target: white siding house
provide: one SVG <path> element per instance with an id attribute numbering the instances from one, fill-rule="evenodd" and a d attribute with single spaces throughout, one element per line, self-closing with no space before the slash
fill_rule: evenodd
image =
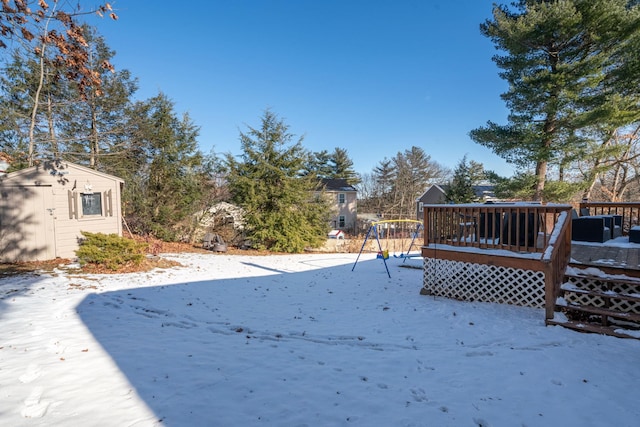
<path id="1" fill-rule="evenodd" d="M 344 179 L 322 179 L 321 183 L 325 193 L 329 198 L 332 209 L 332 217 L 329 225 L 331 229 L 342 230 L 352 234 L 355 230 L 357 215 L 357 190 Z"/>

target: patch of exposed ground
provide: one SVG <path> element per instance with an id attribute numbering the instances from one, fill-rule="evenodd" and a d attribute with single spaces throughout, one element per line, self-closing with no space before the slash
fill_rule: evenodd
<path id="1" fill-rule="evenodd" d="M 132 236 L 135 241 L 147 243 L 147 258 L 139 265 L 132 264 L 123 265 L 115 271 L 96 264 L 86 264 L 79 269 L 75 269 L 78 273 L 99 274 L 117 274 L 147 271 L 157 268 L 170 268 L 181 264 L 167 259 L 159 255 L 163 253 L 208 253 L 214 255 L 242 255 L 265 256 L 279 254 L 271 251 L 249 249 L 247 250 L 229 246 L 225 253 L 218 253 L 205 249 L 199 244 L 168 242 L 141 236 Z M 11 263 L 0 263 L 0 278 L 7 276 L 23 274 L 38 274 L 42 273 L 53 274 L 55 269 L 63 268 L 74 261 L 66 259 L 56 259 L 47 261 Z M 348 252 L 357 253 L 362 247 L 362 239 L 357 239 L 342 241 L 329 239 L 323 247 L 313 251 L 322 252 Z M 377 243 L 374 239 L 370 239 L 365 250 L 374 252 L 378 250 Z M 397 247 L 403 247 L 402 241 Z M 386 245 L 390 245 L 389 241 L 385 241 Z"/>

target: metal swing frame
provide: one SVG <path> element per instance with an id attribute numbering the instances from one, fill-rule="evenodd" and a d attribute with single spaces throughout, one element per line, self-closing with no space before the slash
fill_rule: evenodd
<path id="1" fill-rule="evenodd" d="M 378 231 L 378 226 L 382 224 L 397 223 L 411 223 L 416 224 L 416 228 L 413 234 L 411 242 L 407 250 L 406 254 L 403 253 L 399 256 L 394 255 L 397 259 L 398 257 L 403 258 L 403 264 L 405 261 L 412 248 L 415 244 L 415 240 L 423 226 L 422 222 L 417 220 L 401 219 L 396 220 L 384 220 L 372 222 L 368 230 L 361 248 L 352 269 L 353 272 L 368 240 L 373 232 L 373 237 L 375 237 L 379 251 L 377 256 L 383 260 L 388 277 L 391 278 L 390 272 L 387 263 L 387 259 L 389 258 L 388 249 L 386 251 L 382 249 Z"/>

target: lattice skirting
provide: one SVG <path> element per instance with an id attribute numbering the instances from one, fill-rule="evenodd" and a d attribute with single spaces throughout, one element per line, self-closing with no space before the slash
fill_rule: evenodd
<path id="1" fill-rule="evenodd" d="M 578 294 L 569 292 L 564 293 L 565 300 L 582 305 L 587 305 L 602 308 L 610 308 L 617 311 L 640 314 L 640 303 L 634 301 L 630 301 L 612 298 L 609 298 L 609 306 L 604 298 L 598 296 Z M 602 280 L 586 277 L 581 278 L 575 277 L 568 277 L 567 281 L 577 288 L 605 293 L 610 292 L 611 295 L 618 294 L 637 294 L 637 287 L 622 283 L 614 282 L 610 282 L 610 288 L 605 287 Z"/>
<path id="2" fill-rule="evenodd" d="M 504 267 L 429 258 L 425 258 L 423 285 L 427 294 L 468 301 L 474 301 L 491 302 L 539 308 L 545 308 L 544 272 Z"/>

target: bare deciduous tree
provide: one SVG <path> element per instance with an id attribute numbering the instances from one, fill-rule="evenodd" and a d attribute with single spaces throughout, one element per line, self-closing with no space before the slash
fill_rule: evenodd
<path id="1" fill-rule="evenodd" d="M 56 78 L 65 78 L 78 84 L 80 96 L 86 96 L 86 88 L 93 88 L 96 94 L 100 96 L 101 78 L 89 65 L 89 45 L 85 39 L 82 25 L 77 22 L 80 16 L 90 14 L 107 15 L 115 21 L 117 17 L 109 3 L 104 3 L 89 11 L 83 11 L 78 8 L 74 10 L 64 10 L 62 4 L 57 0 L 31 2 L 24 0 L 3 0 L 0 7 L 0 48 L 7 48 L 13 42 L 20 48 L 36 57 L 39 65 L 39 73 L 38 86 L 34 94 L 29 135 L 28 164 L 32 166 L 34 158 L 36 116 L 45 80 L 45 72 L 57 72 Z M 100 66 L 113 71 L 112 65 L 107 60 Z"/>

